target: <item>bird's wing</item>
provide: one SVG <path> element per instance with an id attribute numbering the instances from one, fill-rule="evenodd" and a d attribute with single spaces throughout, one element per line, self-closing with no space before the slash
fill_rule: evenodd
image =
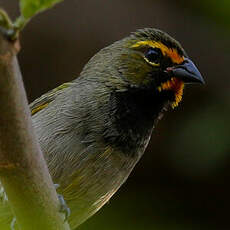
<path id="1" fill-rule="evenodd" d="M 33 115 L 35 114 L 44 108 L 47 107 L 50 102 L 54 100 L 57 96 L 63 92 L 63 90 L 70 86 L 73 83 L 69 82 L 67 83 L 65 83 L 52 90 L 51 90 L 34 101 L 30 104 L 31 115 Z"/>

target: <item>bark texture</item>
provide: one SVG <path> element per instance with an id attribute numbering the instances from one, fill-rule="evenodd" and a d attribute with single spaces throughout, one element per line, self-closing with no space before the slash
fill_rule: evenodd
<path id="1" fill-rule="evenodd" d="M 9 41 L 5 31 L 1 27 L 0 34 L 0 107 L 1 105 L 0 114 L 0 180 L 4 188 L 20 229 L 25 230 L 70 230 L 67 222 L 64 223 L 64 215 L 59 212 L 60 206 L 53 183 L 35 135 L 32 125 L 31 116 L 16 55 L 19 50 L 19 41 Z"/>

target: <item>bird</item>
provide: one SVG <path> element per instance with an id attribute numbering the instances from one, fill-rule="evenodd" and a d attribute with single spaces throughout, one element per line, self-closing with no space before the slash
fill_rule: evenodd
<path id="1" fill-rule="evenodd" d="M 155 127 L 163 113 L 170 109 L 174 109 L 181 102 L 185 85 L 192 83 L 199 83 L 204 84 L 204 80 L 198 69 L 178 42 L 168 34 L 158 29 L 152 28 L 144 28 L 131 33 L 126 37 L 102 49 L 91 58 L 77 78 L 70 82 L 65 83 L 43 95 L 30 104 L 33 126 L 51 176 L 54 183 L 58 185 L 57 192 L 62 195 L 71 212 L 68 219 L 71 229 L 75 229 L 82 223 L 98 211 L 102 206 L 108 202 L 113 195 L 127 179 L 135 166 L 145 151 Z M 2 185 L 0 191 L 0 225 L 9 226 L 10 221 L 13 217 Z"/>

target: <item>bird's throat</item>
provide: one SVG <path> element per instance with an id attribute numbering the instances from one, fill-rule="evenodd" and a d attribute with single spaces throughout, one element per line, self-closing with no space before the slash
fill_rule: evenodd
<path id="1" fill-rule="evenodd" d="M 119 148 L 123 152 L 129 155 L 134 155 L 142 153 L 151 135 L 153 128 L 161 113 L 165 105 L 165 97 L 154 94 L 152 90 L 147 91 L 143 90 L 144 91 L 135 91 L 117 92 L 111 95 L 110 106 L 110 114 L 112 114 L 113 120 L 110 116 L 110 126 L 106 127 L 106 131 L 104 137 L 106 141 L 111 145 Z"/>
<path id="2" fill-rule="evenodd" d="M 174 94 L 175 98 L 171 103 L 171 107 L 173 108 L 177 107 L 181 100 L 182 100 L 184 85 L 183 81 L 182 81 L 179 79 L 174 77 L 169 80 L 165 82 L 161 83 L 161 85 L 156 89 L 160 92 L 165 91 L 172 91 Z"/>

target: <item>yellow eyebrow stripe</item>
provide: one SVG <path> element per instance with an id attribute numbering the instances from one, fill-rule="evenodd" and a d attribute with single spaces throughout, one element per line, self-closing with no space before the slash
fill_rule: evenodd
<path id="1" fill-rule="evenodd" d="M 174 48 L 168 48 L 167 46 L 160 42 L 150 41 L 140 41 L 136 43 L 131 47 L 133 48 L 137 48 L 143 46 L 149 46 L 153 48 L 157 48 L 161 49 L 162 52 L 164 56 L 166 56 L 170 57 L 173 62 L 177 64 L 179 64 L 183 62 L 184 61 L 184 57 L 178 54 L 177 50 Z"/>

